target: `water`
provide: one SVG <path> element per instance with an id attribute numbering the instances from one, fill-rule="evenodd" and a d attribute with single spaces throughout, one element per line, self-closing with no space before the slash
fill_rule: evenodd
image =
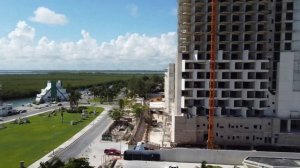
<path id="1" fill-rule="evenodd" d="M 161 70 L 152 71 L 148 70 L 0 70 L 0 75 L 23 75 L 36 74 L 40 74 L 59 73 L 90 73 L 94 74 L 98 73 L 109 74 L 162 74 L 165 72 Z"/>
<path id="2" fill-rule="evenodd" d="M 33 102 L 35 99 L 35 97 L 31 98 L 27 98 L 19 99 L 4 101 L 4 103 L 10 104 L 14 104 L 13 105 L 14 108 L 21 107 L 21 106 L 29 103 L 33 103 Z"/>
<path id="3" fill-rule="evenodd" d="M 33 74 L 48 74 L 48 72 L 46 71 L 41 71 L 25 70 L 0 70 L 0 75 L 18 75 Z"/>

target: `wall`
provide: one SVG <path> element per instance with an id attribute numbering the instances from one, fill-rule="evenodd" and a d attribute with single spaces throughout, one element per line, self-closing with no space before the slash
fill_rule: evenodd
<path id="1" fill-rule="evenodd" d="M 293 75 L 294 80 L 293 89 L 298 91 L 299 93 L 300 91 L 300 1 L 298 0 L 293 0 L 294 5 L 294 9 L 293 13 L 294 17 L 293 24 L 293 34 L 292 39 L 293 41 L 292 46 L 292 50 L 295 51 L 295 55 L 294 64 L 295 67 L 294 72 L 294 77 Z"/>
<path id="2" fill-rule="evenodd" d="M 238 117 L 215 117 L 215 128 L 214 126 L 215 140 L 216 144 L 220 145 L 231 146 L 245 146 L 249 147 L 262 146 L 296 146 L 300 147 L 300 134 L 298 133 L 280 132 L 280 119 L 276 118 L 266 118 L 250 117 L 246 118 Z M 183 116 L 175 116 L 174 121 L 176 122 L 175 129 L 174 141 L 171 141 L 178 145 L 183 144 L 197 144 L 204 145 L 206 144 L 207 128 L 207 116 L 201 116 L 195 117 L 188 119 Z"/>
<path id="3" fill-rule="evenodd" d="M 293 72 L 294 66 L 293 68 L 294 62 L 294 53 L 292 52 L 282 52 L 281 54 L 281 58 L 285 58 L 279 62 L 278 80 L 277 78 L 278 83 L 276 84 L 278 84 L 277 89 L 278 87 L 277 102 L 277 117 L 282 118 L 290 118 L 291 116 L 291 111 L 297 112 L 300 113 L 300 102 L 299 104 L 300 96 L 300 92 L 298 91 L 293 91 Z"/>
<path id="4" fill-rule="evenodd" d="M 182 76 L 181 61 L 181 55 L 180 52 L 176 58 L 175 71 L 175 81 L 174 79 L 175 87 L 175 91 L 174 109 L 176 109 L 172 111 L 172 118 L 171 135 L 171 141 L 174 142 L 175 140 L 175 117 L 179 115 L 183 115 L 181 113 L 181 80 Z"/>
<path id="5" fill-rule="evenodd" d="M 215 117 L 215 128 L 214 126 L 215 134 L 215 140 L 218 144 L 223 145 L 236 145 L 236 143 L 243 145 L 252 146 L 250 145 L 264 144 L 265 137 L 272 137 L 272 132 L 278 132 L 280 128 L 275 126 L 278 125 L 278 122 L 273 122 L 273 119 L 269 118 L 257 118 L 227 117 Z M 207 116 L 195 117 L 188 119 L 185 117 L 180 116 L 176 116 L 175 119 L 176 124 L 175 129 L 175 142 L 179 144 L 190 143 L 195 144 L 205 144 L 204 134 L 207 134 Z M 273 130 L 273 127 L 277 129 Z M 271 145 L 268 142 L 267 145 Z M 253 136 L 255 138 L 253 141 Z"/>
<path id="6" fill-rule="evenodd" d="M 158 150 L 161 156 L 161 160 L 165 161 L 178 162 L 185 162 L 200 163 L 203 161 L 207 161 L 208 163 L 223 164 L 234 165 L 238 164 L 241 165 L 243 160 L 247 157 L 251 156 L 262 157 L 278 157 L 280 158 L 285 157 L 296 158 L 300 158 L 300 153 L 295 153 L 273 152 L 251 151 L 228 150 L 217 150 L 195 149 L 179 148 L 175 148 L 173 149 L 168 149 Z"/>
<path id="7" fill-rule="evenodd" d="M 175 82 L 174 84 L 175 76 L 175 64 L 171 64 L 173 63 L 169 64 L 167 72 L 165 74 L 165 79 L 164 77 L 165 83 L 165 91 L 164 89 L 165 97 L 165 104 L 166 112 L 169 114 L 171 114 L 172 107 L 171 106 L 173 102 L 174 104 L 175 92 Z"/>

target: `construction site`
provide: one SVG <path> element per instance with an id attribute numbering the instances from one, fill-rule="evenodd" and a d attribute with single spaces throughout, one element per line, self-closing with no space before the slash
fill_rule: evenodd
<path id="1" fill-rule="evenodd" d="M 178 53 L 175 64 L 170 63 L 165 76 L 165 111 L 169 124 L 166 123 L 164 128 L 169 131 L 169 142 L 161 141 L 162 145 L 154 152 L 131 152 L 124 153 L 124 160 L 156 160 L 154 156 L 159 155 L 159 160 L 167 164 L 174 162 L 181 167 L 198 167 L 195 165 L 183 163 L 198 163 L 204 160 L 210 163 L 215 163 L 222 167 L 274 167 L 278 166 L 289 167 L 298 167 L 299 154 L 294 152 L 300 152 L 300 107 L 299 103 L 300 97 L 300 73 L 299 69 L 300 57 L 299 44 L 300 36 L 300 1 L 290 0 L 178 0 Z M 130 167 L 152 164 L 160 168 L 164 164 L 119 161 L 119 166 L 124 165 Z"/>
<path id="2" fill-rule="evenodd" d="M 225 149 L 247 149 L 292 151 L 300 149 L 300 107 L 298 103 L 300 99 L 299 66 L 300 55 L 299 48 L 299 16 L 300 1 L 291 0 L 178 0 L 178 54 L 176 58 L 175 67 L 171 64 L 167 73 L 175 76 L 169 76 L 167 80 L 174 81 L 168 84 L 170 90 L 174 90 L 174 97 L 167 99 L 170 108 L 169 112 L 172 117 L 171 141 L 174 146 L 195 146 Z"/>

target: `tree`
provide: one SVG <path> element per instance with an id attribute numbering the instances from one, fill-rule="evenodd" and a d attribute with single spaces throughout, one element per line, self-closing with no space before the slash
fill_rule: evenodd
<path id="1" fill-rule="evenodd" d="M 135 116 L 137 118 L 142 116 L 140 115 L 144 114 L 142 113 L 147 110 L 147 106 L 144 106 L 140 104 L 137 103 L 133 105 L 132 108 L 132 112 Z"/>
<path id="2" fill-rule="evenodd" d="M 59 159 L 58 157 L 54 157 L 51 161 L 41 162 L 40 165 L 41 168 L 64 168 L 64 162 Z"/>
<path id="3" fill-rule="evenodd" d="M 119 99 L 119 100 L 118 104 L 119 102 L 119 107 L 122 111 L 124 109 L 125 105 L 125 103 L 123 99 Z"/>
<path id="4" fill-rule="evenodd" d="M 130 91 L 130 96 L 133 97 L 136 95 L 138 95 L 144 97 L 145 97 L 147 93 L 163 91 L 163 76 L 161 75 L 153 75 L 149 77 L 147 76 L 143 76 L 138 78 L 134 77 L 129 80 L 128 81 L 127 87 Z"/>
<path id="5" fill-rule="evenodd" d="M 70 83 L 67 83 L 66 88 L 66 92 L 71 92 L 72 91 L 72 87 Z"/>
<path id="6" fill-rule="evenodd" d="M 72 159 L 69 159 L 68 163 L 63 167 L 65 168 L 94 168 L 91 166 L 90 165 L 87 158 L 71 158 Z"/>
<path id="7" fill-rule="evenodd" d="M 131 99 L 125 99 L 124 102 L 125 107 L 130 108 L 132 108 L 133 104 L 133 100 Z"/>
<path id="8" fill-rule="evenodd" d="M 202 161 L 201 166 L 201 168 L 207 168 L 206 164 L 208 163 L 206 161 Z"/>
<path id="9" fill-rule="evenodd" d="M 111 112 L 110 110 L 108 114 L 113 120 L 118 121 L 124 116 L 124 114 L 123 110 L 119 109 L 115 109 L 117 108 L 111 110 Z"/>
<path id="10" fill-rule="evenodd" d="M 61 120 L 63 124 L 63 122 L 64 116 L 63 111 L 61 108 Z"/>
<path id="11" fill-rule="evenodd" d="M 92 87 L 90 90 L 94 96 L 94 97 L 98 97 L 99 95 L 98 89 L 99 90 L 97 87 L 93 86 Z"/>
<path id="12" fill-rule="evenodd" d="M 90 166 L 87 158 L 73 158 L 69 159 L 68 163 L 65 164 L 62 160 L 57 157 L 54 157 L 51 161 L 41 162 L 40 165 L 41 168 L 92 168 L 94 167 Z"/>
<path id="13" fill-rule="evenodd" d="M 78 102 L 81 97 L 81 95 L 78 91 L 74 90 L 71 90 L 69 98 L 70 106 L 71 110 L 74 111 L 77 109 L 78 109 Z"/>

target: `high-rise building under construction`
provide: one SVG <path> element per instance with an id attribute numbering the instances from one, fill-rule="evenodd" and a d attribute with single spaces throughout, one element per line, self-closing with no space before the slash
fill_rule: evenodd
<path id="1" fill-rule="evenodd" d="M 218 0 L 217 23 L 217 41 L 215 83 L 215 102 L 214 143 L 220 147 L 231 147 L 235 146 L 256 148 L 263 147 L 291 147 L 300 146 L 300 33 L 300 0 Z M 175 108 L 172 112 L 172 128 L 171 141 L 176 144 L 197 144 L 205 146 L 208 137 L 207 132 L 208 122 L 207 117 L 209 110 L 210 49 L 211 31 L 211 0 L 178 0 L 178 53 L 175 65 Z"/>

